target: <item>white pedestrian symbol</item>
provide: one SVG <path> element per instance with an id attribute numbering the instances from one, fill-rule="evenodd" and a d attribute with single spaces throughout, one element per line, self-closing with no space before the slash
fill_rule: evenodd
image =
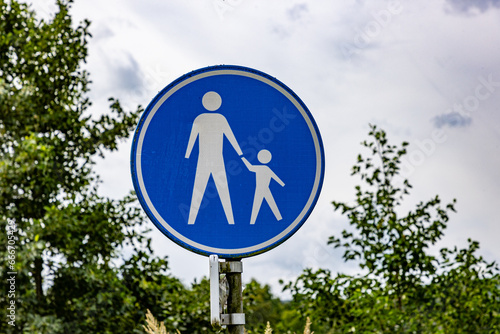
<path id="1" fill-rule="evenodd" d="M 198 137 L 199 153 L 194 185 L 189 213 L 188 224 L 194 224 L 210 177 L 214 180 L 227 220 L 229 224 L 234 224 L 234 220 L 223 156 L 223 149 L 224 135 L 228 140 L 240 157 L 243 153 L 226 119 L 222 114 L 216 113 L 203 113 L 196 117 L 194 121 L 189 139 L 185 158 L 190 158 L 192 149 Z M 220 108 L 222 100 L 218 93 L 211 91 L 205 94 L 202 99 L 202 104 L 206 110 L 213 112 Z"/>
<path id="2" fill-rule="evenodd" d="M 242 159 L 248 170 L 256 174 L 256 186 L 251 215 L 250 224 L 254 225 L 264 198 L 278 221 L 283 219 L 269 187 L 272 178 L 283 187 L 284 183 L 266 164 L 271 161 L 272 155 L 268 150 L 260 150 L 257 157 L 261 165 L 252 165 L 246 158 L 242 157 L 243 153 L 225 117 L 219 113 L 214 113 L 221 107 L 222 99 L 218 93 L 211 91 L 205 94 L 202 99 L 202 104 L 209 113 L 203 113 L 196 117 L 193 123 L 188 142 L 185 158 L 189 158 L 198 138 L 199 152 L 188 220 L 189 225 L 194 224 L 211 175 L 212 176 L 228 222 L 233 225 L 234 219 L 223 154 L 224 137 L 226 137 L 234 149 Z"/>
<path id="3" fill-rule="evenodd" d="M 243 157 L 242 159 L 248 169 L 256 174 L 256 186 L 251 216 L 250 224 L 255 224 L 263 199 L 266 200 L 273 213 L 278 221 L 282 219 L 282 217 L 272 194 L 269 187 L 272 179 L 279 183 L 283 187 L 285 184 L 266 164 L 271 161 L 272 155 L 268 150 L 260 150 L 257 156 L 258 160 L 264 165 L 253 165 L 249 163 L 247 159 Z"/>

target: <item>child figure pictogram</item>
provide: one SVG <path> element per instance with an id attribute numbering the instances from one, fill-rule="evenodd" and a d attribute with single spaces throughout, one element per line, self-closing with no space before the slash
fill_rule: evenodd
<path id="1" fill-rule="evenodd" d="M 256 174 L 256 186 L 251 216 L 250 224 L 255 224 L 263 199 L 265 199 L 272 211 L 278 221 L 282 219 L 280 212 L 269 187 L 272 178 L 283 187 L 285 184 L 266 164 L 270 162 L 272 158 L 272 153 L 265 149 L 258 152 L 257 158 L 262 165 L 252 165 L 246 158 L 242 157 L 242 160 L 248 169 Z"/>

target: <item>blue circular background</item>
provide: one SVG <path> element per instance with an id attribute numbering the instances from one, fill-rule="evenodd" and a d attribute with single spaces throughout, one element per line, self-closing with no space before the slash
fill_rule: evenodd
<path id="1" fill-rule="evenodd" d="M 223 258 L 239 258 L 257 254 L 277 246 L 298 230 L 312 210 L 321 189 L 324 170 L 324 154 L 320 135 L 314 120 L 301 100 L 287 87 L 279 81 L 263 73 L 246 67 L 222 65 L 205 68 L 186 74 L 170 84 L 157 95 L 144 112 L 135 133 L 131 161 L 134 186 L 141 204 L 152 221 L 168 237 L 185 248 L 204 255 L 216 254 Z M 216 112 L 225 116 L 246 158 L 252 165 L 262 165 L 257 159 L 258 150 L 265 149 L 272 153 L 272 160 L 267 164 L 285 184 L 284 188 L 272 179 L 269 186 L 283 219 L 278 221 L 264 199 L 255 224 L 249 225 L 256 182 L 255 173 L 249 171 L 226 138 L 223 145 L 223 154 L 234 216 L 235 225 L 228 224 L 212 176 L 209 181 L 195 224 L 191 225 L 187 223 L 198 158 L 198 139 L 195 143 L 189 159 L 184 158 L 194 119 L 200 114 L 208 112 L 202 105 L 202 96 L 209 91 L 215 91 L 222 97 L 222 105 Z M 249 252 L 242 249 L 262 244 L 278 235 L 294 223 L 309 202 L 310 207 L 301 220 L 293 229 L 274 243 Z M 186 239 L 182 240 L 171 233 L 157 217 L 155 211 L 174 230 Z M 280 91 L 268 84 L 269 79 L 291 95 L 286 96 Z M 209 75 L 211 71 L 232 70 L 231 74 Z M 251 73 L 265 79 L 264 81 L 238 73 Z M 300 104 L 306 115 L 306 119 L 294 104 L 293 100 Z M 194 80 L 190 79 L 204 73 L 209 73 Z M 142 134 L 142 146 L 138 146 L 139 138 Z M 140 173 L 137 167 L 137 159 L 140 159 Z M 218 251 L 211 251 L 206 248 L 214 248 Z M 315 182 L 317 189 L 313 192 Z"/>

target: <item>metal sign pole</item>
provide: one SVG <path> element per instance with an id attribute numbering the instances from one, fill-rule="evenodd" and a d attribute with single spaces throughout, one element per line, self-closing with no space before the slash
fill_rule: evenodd
<path id="1" fill-rule="evenodd" d="M 228 324 L 228 334 L 244 334 L 244 323 L 245 323 L 243 311 L 242 290 L 242 283 L 241 274 L 242 270 L 235 270 L 226 274 L 229 285 L 229 294 L 227 302 L 227 308 L 228 314 L 233 316 L 230 322 L 235 324 Z M 242 269 L 242 265 L 241 260 L 233 260 L 225 262 L 229 267 L 238 268 Z M 243 320 L 235 319 L 235 317 L 243 317 Z"/>

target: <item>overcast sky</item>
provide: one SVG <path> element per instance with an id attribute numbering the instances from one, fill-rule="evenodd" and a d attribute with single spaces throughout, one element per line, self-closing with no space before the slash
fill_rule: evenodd
<path id="1" fill-rule="evenodd" d="M 465 246 L 468 237 L 480 242 L 482 255 L 489 261 L 500 260 L 498 207 L 500 202 L 500 1 L 434 0 L 411 1 L 351 0 L 346 1 L 162 0 L 76 0 L 71 13 L 77 21 L 87 17 L 91 22 L 90 54 L 86 68 L 91 72 L 93 112 L 99 113 L 107 109 L 107 97 L 116 97 L 132 109 L 139 104 L 145 107 L 162 88 L 183 74 L 202 67 L 221 64 L 243 65 L 263 71 L 285 83 L 305 102 L 318 124 L 325 148 L 326 168 L 323 190 L 313 213 L 299 231 L 282 245 L 266 253 L 244 260 L 244 281 L 253 277 L 272 286 L 276 294 L 280 292 L 279 279 L 293 279 L 306 267 L 329 268 L 335 272 L 354 273 L 355 266 L 343 263 L 340 252 L 325 245 L 329 235 L 338 235 L 347 225 L 346 218 L 333 211 L 332 200 L 353 202 L 356 179 L 349 176 L 357 154 L 361 151 L 360 142 L 367 138 L 369 122 L 385 130 L 392 144 L 410 141 L 409 153 L 404 163 L 403 173 L 415 187 L 405 207 L 439 194 L 445 203 L 457 198 L 457 213 L 452 215 L 441 246 Z M 154 247 L 157 254 L 168 255 L 172 273 L 187 283 L 208 274 L 208 259 L 179 247 L 151 226 Z M 97 165 L 97 170 L 103 180 L 100 193 L 117 199 L 133 189 L 129 166 L 130 141 Z M 45 15 L 55 9 L 52 0 L 35 0 L 34 8 Z"/>

